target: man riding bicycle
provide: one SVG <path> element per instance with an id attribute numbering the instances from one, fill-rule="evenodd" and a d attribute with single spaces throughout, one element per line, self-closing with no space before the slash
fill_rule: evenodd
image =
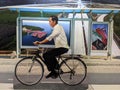
<path id="1" fill-rule="evenodd" d="M 47 69 L 51 72 L 45 77 L 47 78 L 51 77 L 53 78 L 57 78 L 58 74 L 56 71 L 57 69 L 58 71 L 59 65 L 57 61 L 56 56 L 58 56 L 67 52 L 69 48 L 66 35 L 64 30 L 62 26 L 58 24 L 58 17 L 56 16 L 50 16 L 49 21 L 50 26 L 53 27 L 53 30 L 51 34 L 45 39 L 41 41 L 37 41 L 33 42 L 35 46 L 36 45 L 37 45 L 49 42 L 50 41 L 53 39 L 55 44 L 55 48 L 52 49 L 48 51 L 43 54 L 43 57 L 45 61 L 45 63 L 47 67 Z"/>

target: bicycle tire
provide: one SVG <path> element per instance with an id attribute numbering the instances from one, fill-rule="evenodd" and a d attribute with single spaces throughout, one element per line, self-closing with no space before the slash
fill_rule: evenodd
<path id="1" fill-rule="evenodd" d="M 33 57 L 27 57 L 22 59 L 16 64 L 15 69 L 15 76 L 19 82 L 25 85 L 28 85 L 29 86 L 37 84 L 39 81 L 40 83 L 41 78 L 42 79 L 44 72 L 43 64 L 37 59 L 35 57 L 34 62 L 34 64 L 32 60 Z M 32 64 L 33 63 L 33 68 L 32 66 L 31 71 L 30 68 Z M 30 72 L 28 71 L 30 70 Z"/>
<path id="2" fill-rule="evenodd" d="M 73 86 L 77 85 L 82 83 L 86 77 L 87 72 L 87 68 L 85 63 L 80 59 L 78 58 L 73 57 L 71 58 L 67 58 L 63 61 L 61 62 L 59 70 L 59 77 L 62 82 L 68 85 Z M 72 70 L 69 69 L 70 67 L 71 69 Z M 62 69 L 62 73 L 61 71 Z"/>

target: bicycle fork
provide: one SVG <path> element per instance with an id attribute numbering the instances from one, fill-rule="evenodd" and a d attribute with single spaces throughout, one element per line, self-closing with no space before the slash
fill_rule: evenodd
<path id="1" fill-rule="evenodd" d="M 28 71 L 30 72 L 28 73 L 30 73 L 35 61 L 35 57 L 36 59 L 35 55 L 32 59 L 32 63 Z"/>

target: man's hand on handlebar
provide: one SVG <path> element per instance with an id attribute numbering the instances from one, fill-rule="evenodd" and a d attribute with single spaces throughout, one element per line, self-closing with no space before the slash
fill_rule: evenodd
<path id="1" fill-rule="evenodd" d="M 36 41 L 32 43 L 35 45 L 37 45 L 46 43 L 50 40 L 45 39 L 41 41 Z"/>
<path id="2" fill-rule="evenodd" d="M 42 44 L 38 41 L 33 42 L 34 45 L 37 45 Z"/>

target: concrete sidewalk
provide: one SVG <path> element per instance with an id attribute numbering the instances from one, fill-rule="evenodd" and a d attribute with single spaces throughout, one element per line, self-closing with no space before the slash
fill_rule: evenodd
<path id="1" fill-rule="evenodd" d="M 95 66 L 102 65 L 102 66 L 107 65 L 120 65 L 120 57 L 118 58 L 107 59 L 105 58 L 92 58 L 88 59 L 80 58 L 89 66 L 90 65 L 94 66 L 95 64 Z M 8 64 L 9 65 L 17 63 L 17 62 L 21 59 L 23 58 L 16 58 L 12 59 L 8 57 L 7 58 L 5 57 L 0 57 L 0 65 L 3 64 Z"/>
<path id="2" fill-rule="evenodd" d="M 88 88 L 83 90 L 120 90 L 120 76 L 119 78 L 120 74 L 120 59 L 104 60 L 106 59 L 84 59 L 82 60 L 86 63 L 88 72 L 87 80 L 85 82 L 88 86 Z M 14 90 L 13 88 L 14 80 L 14 76 L 13 77 L 13 81 L 9 81 L 9 84 L 8 81 L 4 82 L 2 82 L 6 78 L 5 76 L 7 72 L 8 74 L 8 79 L 5 80 L 12 80 L 11 76 L 9 76 L 9 73 L 13 73 L 13 74 L 10 75 L 14 75 L 14 69 L 14 68 L 16 64 L 21 58 L 10 59 L 8 58 L 0 58 L 0 73 L 2 74 L 3 72 L 3 76 L 1 74 L 0 78 L 1 79 L 0 84 L 0 89 L 5 90 Z M 56 81 L 52 82 L 54 81 L 50 79 L 51 80 L 45 80 L 45 82 L 49 83 L 49 82 L 53 83 Z M 67 89 L 68 88 L 64 89 L 67 90 Z M 58 86 L 60 85 L 55 85 Z M 40 90 L 42 89 L 37 89 Z M 57 82 L 59 82 L 58 80 Z M 52 88 L 51 90 L 53 90 Z M 4 79 L 3 78 L 4 76 Z"/>

